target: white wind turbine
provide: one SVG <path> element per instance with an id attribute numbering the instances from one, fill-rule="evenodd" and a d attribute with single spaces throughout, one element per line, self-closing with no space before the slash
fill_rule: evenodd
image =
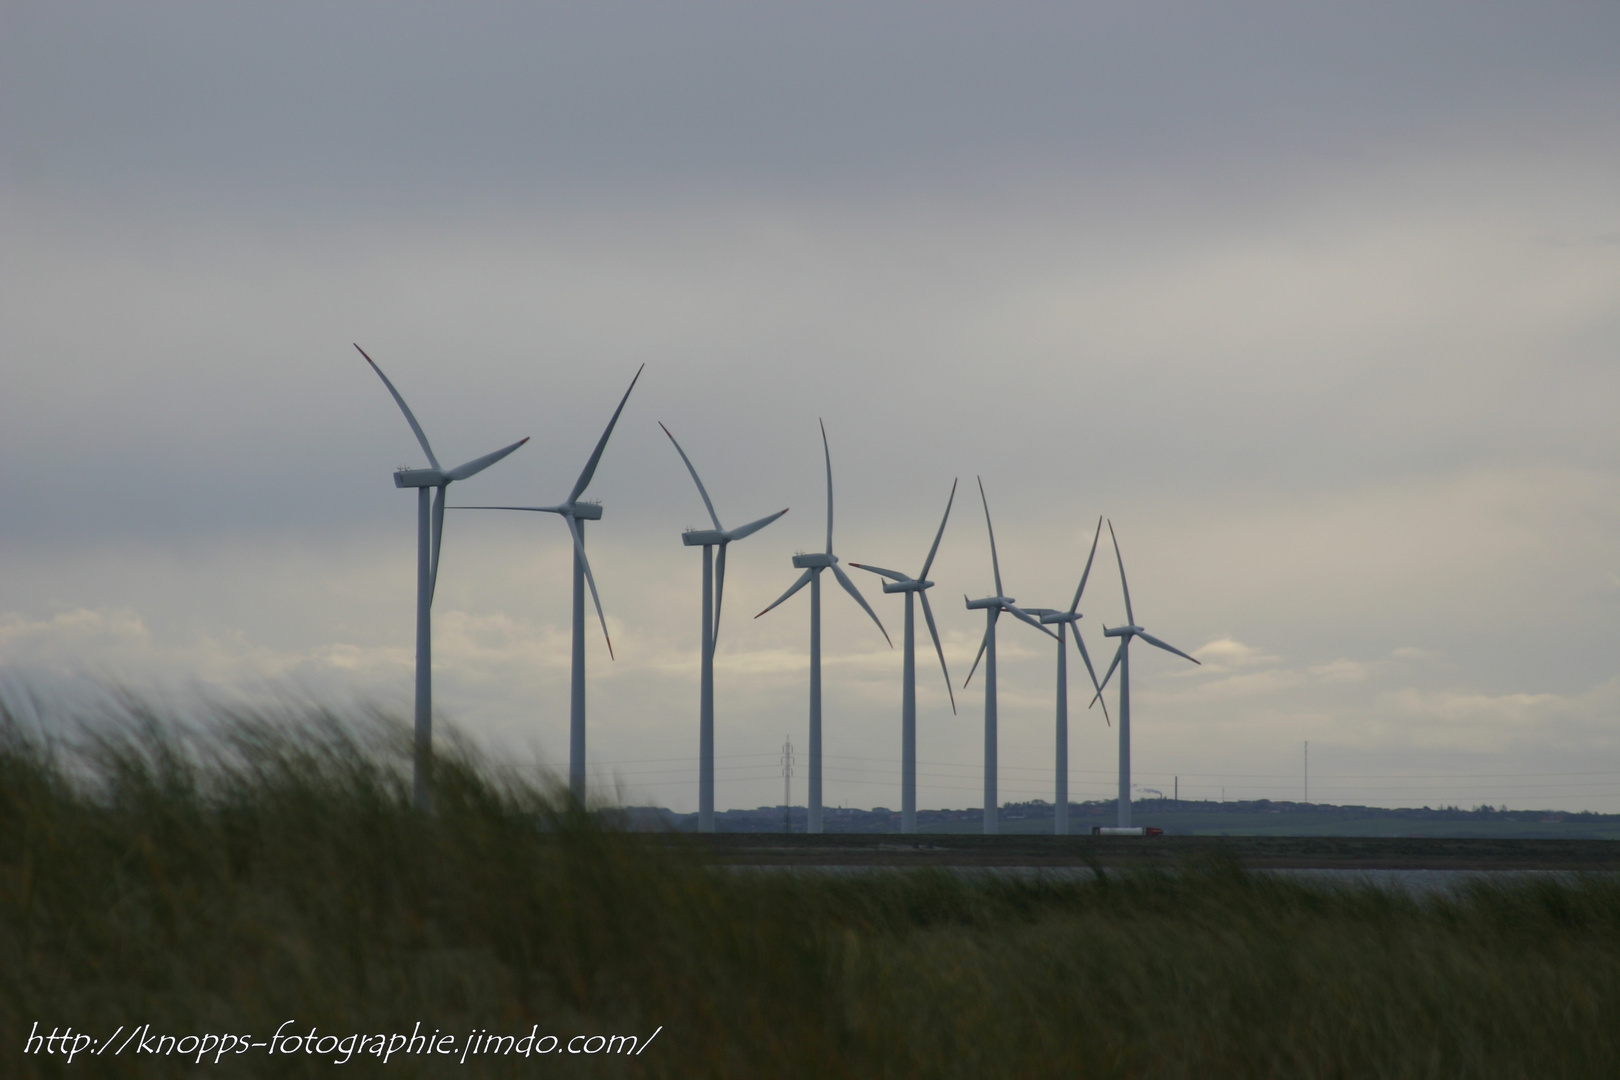
<path id="1" fill-rule="evenodd" d="M 705 488 L 690 460 L 667 427 L 660 423 L 693 478 L 714 526 L 712 530 L 687 530 L 681 535 L 685 546 L 702 546 L 704 554 L 701 673 L 700 680 L 700 733 L 699 832 L 714 832 L 714 692 L 713 661 L 723 594 L 727 546 L 758 531 L 786 513 L 786 509 L 731 530 L 726 530 L 721 525 Z M 717 566 L 714 554 L 716 545 L 719 549 Z"/>
<path id="2" fill-rule="evenodd" d="M 1051 636 L 1056 637 L 1032 616 L 1015 606 L 1013 598 L 1004 595 L 999 570 L 999 564 L 987 502 L 980 477 L 979 484 L 989 535 L 996 589 L 996 595 L 975 600 L 964 598 L 968 609 L 982 609 L 986 611 L 987 629 L 978 655 L 964 685 L 965 689 L 982 658 L 986 664 L 984 719 L 984 833 L 990 835 L 999 832 L 999 804 L 997 800 L 997 700 L 996 623 L 1003 610 Z"/>
<path id="3" fill-rule="evenodd" d="M 1069 831 L 1068 810 L 1068 706 L 1066 640 L 1068 628 L 1072 625 L 1074 641 L 1099 696 L 1101 688 L 1079 630 L 1078 621 L 1082 618 L 1078 609 L 1094 558 L 1103 520 L 1100 516 L 1087 562 L 1070 608 L 1066 611 L 1051 609 L 1026 609 L 1044 625 L 1058 624 L 1057 642 L 1056 729 L 1054 811 L 1054 835 L 1067 835 Z M 1108 711 L 1104 701 L 1105 720 Z"/>
<path id="4" fill-rule="evenodd" d="M 580 501 L 593 476 L 618 419 L 645 365 L 637 371 L 566 500 L 556 506 L 464 506 L 451 509 L 509 510 L 551 513 L 561 516 L 569 529 L 573 542 L 572 637 L 570 716 L 570 795 L 583 806 L 586 795 L 586 742 L 585 617 L 584 594 L 587 584 L 599 618 L 610 657 L 614 655 L 593 575 L 586 556 L 583 539 L 584 521 L 601 519 L 602 509 L 600 502 Z"/>
<path id="5" fill-rule="evenodd" d="M 954 480 L 946 509 L 932 546 L 917 577 L 913 578 L 899 572 L 857 563 L 849 564 L 890 579 L 882 585 L 884 593 L 904 593 L 906 601 L 903 643 L 902 738 L 902 834 L 916 833 L 916 683 L 915 660 L 915 599 L 921 599 L 925 619 L 940 661 L 954 716 L 956 710 L 946 662 L 926 592 L 934 583 L 926 579 L 937 551 L 954 499 L 956 484 Z"/>
<path id="6" fill-rule="evenodd" d="M 1105 636 L 1122 638 L 1116 654 L 1100 685 L 1093 703 L 1098 700 L 1116 668 L 1120 671 L 1119 710 L 1122 719 L 1119 731 L 1119 760 L 1117 825 L 1129 828 L 1131 815 L 1130 766 L 1130 717 L 1128 648 L 1133 637 L 1139 637 L 1148 643 L 1198 664 L 1196 659 L 1148 633 L 1135 623 L 1119 546 L 1110 521 L 1109 526 L 1119 568 L 1127 615 L 1127 626 L 1104 628 Z"/>
<path id="7" fill-rule="evenodd" d="M 415 749 L 413 767 L 413 802 L 419 810 L 429 810 L 432 758 L 431 605 L 435 588 L 440 553 L 446 490 L 451 482 L 466 479 L 491 466 L 528 441 L 527 437 L 506 447 L 448 470 L 442 468 L 425 434 L 406 402 L 375 362 L 356 343 L 355 347 L 381 379 L 399 406 L 428 459 L 430 469 L 398 469 L 394 475 L 396 487 L 418 489 L 418 569 L 415 700 Z M 429 488 L 437 491 L 430 505 Z"/>
<path id="8" fill-rule="evenodd" d="M 805 571 L 784 594 L 757 615 L 756 619 L 782 603 L 807 584 L 811 585 L 809 704 L 809 765 L 807 833 L 823 832 L 822 798 L 822 761 L 821 624 L 820 573 L 829 568 L 840 584 L 875 622 L 892 648 L 892 642 L 878 617 L 840 566 L 833 552 L 833 498 L 830 454 L 823 422 L 821 426 L 827 479 L 827 523 L 825 553 L 802 553 L 792 556 L 792 565 Z"/>

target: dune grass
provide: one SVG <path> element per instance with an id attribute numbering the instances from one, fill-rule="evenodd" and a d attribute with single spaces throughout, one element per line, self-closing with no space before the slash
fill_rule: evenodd
<path id="1" fill-rule="evenodd" d="M 548 790 L 506 778 L 464 745 L 441 748 L 432 816 L 411 811 L 404 734 L 380 719 L 291 707 L 265 713 L 220 709 L 205 724 L 185 724 L 127 698 L 94 723 L 77 727 L 12 706 L 0 714 L 0 1076 L 389 1075 L 736 1077 L 1611 1077 L 1620 1072 L 1620 889 L 1611 880 L 1481 887 L 1445 899 L 1307 886 L 1216 863 L 1073 882 L 972 879 L 935 871 L 844 876 L 740 871 L 711 865 L 695 839 L 618 832 L 610 812 L 582 813 Z M 69 1026 L 99 1039 L 145 1024 L 151 1034 L 242 1033 L 262 1042 L 288 1020 L 287 1034 L 410 1033 L 416 1024 L 457 1038 L 452 1057 L 397 1054 L 384 1066 L 368 1053 L 230 1053 L 217 1065 L 172 1053 L 23 1053 L 30 1033 Z M 648 1035 L 662 1029 L 642 1053 L 458 1056 L 467 1034 Z"/>

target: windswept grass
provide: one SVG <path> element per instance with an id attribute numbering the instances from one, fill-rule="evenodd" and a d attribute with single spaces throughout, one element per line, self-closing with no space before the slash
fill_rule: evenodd
<path id="1" fill-rule="evenodd" d="M 289 707 L 278 714 L 219 711 L 205 727 L 186 727 L 128 699 L 110 715 L 53 743 L 59 719 L 0 713 L 0 1076 L 329 1075 L 334 1068 L 388 1075 L 576 1075 L 688 1077 L 1611 1077 L 1620 1072 L 1620 889 L 1610 882 L 1524 884 L 1423 901 L 1371 890 L 1319 889 L 1215 864 L 1070 883 L 962 878 L 942 871 L 832 876 L 744 872 L 709 865 L 695 840 L 621 833 L 536 787 L 504 778 L 464 746 L 441 751 L 433 815 L 411 812 L 404 735 L 381 720 Z M 367 1057 L 232 1055 L 219 1066 L 126 1052 L 76 1060 L 22 1052 L 33 1023 L 107 1036 L 122 1024 L 169 1034 L 241 1032 L 263 1041 L 287 1019 L 298 1033 L 408 1033 L 416 1023 L 462 1038 L 474 1028 L 500 1034 L 662 1034 L 641 1056 L 445 1059 L 397 1056 L 383 1068 Z"/>

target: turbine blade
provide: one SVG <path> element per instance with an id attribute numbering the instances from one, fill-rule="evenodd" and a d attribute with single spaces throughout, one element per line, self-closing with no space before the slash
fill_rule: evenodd
<path id="1" fill-rule="evenodd" d="M 927 594 L 924 590 L 920 595 L 924 616 L 940 662 L 950 698 L 953 715 L 957 712 L 954 700 L 954 693 L 952 689 L 942 647 L 933 615 L 927 598 Z"/>
<path id="2" fill-rule="evenodd" d="M 951 510 L 958 481 L 957 478 L 953 478 L 953 484 L 945 511 L 939 528 L 936 533 L 935 539 L 919 576 L 919 580 L 925 580 L 938 549 L 949 514 Z"/>
<path id="3" fill-rule="evenodd" d="M 674 445 L 693 478 L 716 530 L 723 531 L 723 527 L 720 523 L 708 494 L 695 469 L 684 451 L 666 426 L 659 421 L 659 425 Z"/>
<path id="4" fill-rule="evenodd" d="M 424 450 L 431 465 L 436 470 L 441 468 L 423 430 L 403 398 L 392 383 L 365 351 L 355 344 L 356 348 L 382 380 L 404 414 L 413 432 Z"/>
<path id="5" fill-rule="evenodd" d="M 800 577 L 776 600 L 755 616 L 756 619 L 778 606 L 793 595 L 811 581 L 818 568 L 812 567 L 804 570 Z"/>
<path id="6" fill-rule="evenodd" d="M 1094 667 L 1078 627 L 1074 626 L 1073 638 L 1078 651 L 1079 651 L 1095 690 L 1100 690 L 1101 686 L 1096 677 Z"/>
<path id="7" fill-rule="evenodd" d="M 999 562 L 996 550 L 992 525 L 981 477 L 978 479 L 982 502 L 984 507 L 992 554 L 996 591 L 997 596 L 1004 595 L 999 570 Z"/>
<path id="8" fill-rule="evenodd" d="M 898 572 L 869 565 L 850 562 L 850 566 L 871 572 L 898 582 L 904 582 L 910 580 L 907 575 Z"/>
<path id="9" fill-rule="evenodd" d="M 579 559 L 596 608 L 610 655 L 610 659 L 616 659 L 592 572 L 584 550 L 583 539 L 576 520 L 570 515 L 563 515 L 572 537 L 576 554 Z"/>
<path id="10" fill-rule="evenodd" d="M 530 438 L 526 437 L 511 445 L 463 464 L 446 472 L 445 476 L 451 481 L 464 480 L 482 471 L 510 454 L 527 442 Z"/>
<path id="11" fill-rule="evenodd" d="M 831 555 L 833 551 L 832 537 L 833 533 L 833 498 L 832 475 L 830 461 L 830 450 L 828 445 L 824 422 L 818 420 L 821 426 L 821 432 L 823 440 L 827 479 L 827 537 L 825 553 Z"/>
<path id="12" fill-rule="evenodd" d="M 837 580 L 871 618 L 883 634 L 892 650 L 892 640 L 878 617 L 852 581 L 839 565 L 833 564 L 831 568 Z"/>
<path id="13" fill-rule="evenodd" d="M 783 510 L 736 528 L 725 533 L 728 542 L 742 539 L 758 531 L 788 512 L 788 507 Z"/>
<path id="14" fill-rule="evenodd" d="M 1013 605 L 1005 605 L 1004 609 L 1022 621 L 1034 627 L 1054 639 L 1058 636 L 1037 619 Z"/>
<path id="15" fill-rule="evenodd" d="M 1145 632 L 1141 632 L 1138 636 L 1149 643 L 1164 650 L 1189 660 L 1197 664 L 1201 663 L 1188 654 Z"/>
<path id="16" fill-rule="evenodd" d="M 436 581 L 440 555 L 447 485 L 439 485 L 436 489 L 432 510 L 431 527 L 429 590 L 429 604 L 431 605 L 436 588 Z"/>
<path id="17" fill-rule="evenodd" d="M 644 363 L 638 370 L 625 394 L 617 407 L 568 498 L 567 503 L 572 504 L 582 495 L 592 478 L 612 432 L 627 400 L 645 366 Z"/>
<path id="18" fill-rule="evenodd" d="M 1132 627 L 1136 625 L 1133 615 L 1125 573 L 1117 539 L 1110 520 L 1108 524 L 1116 554 L 1116 560 L 1119 567 L 1125 603 L 1127 610 L 1127 621 Z"/>
<path id="19" fill-rule="evenodd" d="M 1097 679 L 1095 671 L 1077 624 L 1072 627 L 1074 634 L 1074 641 L 1084 662 L 1099 699 L 1100 699 L 1102 686 Z M 1111 727 L 1111 718 L 1109 717 L 1106 700 L 1102 700 L 1106 723 Z"/>
<path id="20" fill-rule="evenodd" d="M 719 546 L 716 564 L 716 586 L 714 614 L 712 625 L 712 641 L 717 641 L 723 600 L 727 546 L 727 542 L 722 542 Z"/>
<path id="21" fill-rule="evenodd" d="M 1102 527 L 1103 519 L 1100 515 L 1093 542 L 1084 571 L 1069 611 L 1070 615 L 1076 612 L 1086 584 L 1089 577 L 1089 573 L 1092 566 Z"/>
<path id="22" fill-rule="evenodd" d="M 1088 706 L 1095 705 L 1101 698 L 1103 692 L 1120 662 L 1129 639 L 1127 637 L 1122 639 L 1120 646 L 1116 650 L 1116 654 L 1103 679 L 1097 686 L 1096 695 Z"/>
<path id="23" fill-rule="evenodd" d="M 981 646 L 979 650 L 969 674 L 964 682 L 964 690 L 968 686 L 973 676 L 976 672 L 977 668 L 985 653 L 989 643 L 990 637 L 993 632 L 992 628 L 988 627 L 981 642 Z"/>
<path id="24" fill-rule="evenodd" d="M 495 510 L 541 512 L 546 512 L 558 514 L 563 514 L 565 510 L 561 507 L 534 507 L 512 506 L 468 505 L 452 505 L 445 508 L 450 509 Z"/>

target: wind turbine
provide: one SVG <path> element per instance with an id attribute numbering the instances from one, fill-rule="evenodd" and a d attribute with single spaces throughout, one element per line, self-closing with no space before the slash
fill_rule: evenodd
<path id="1" fill-rule="evenodd" d="M 699 832 L 714 832 L 714 755 L 713 706 L 714 692 L 713 661 L 723 594 L 727 546 L 760 530 L 786 513 L 786 509 L 731 530 L 723 529 L 705 488 L 690 460 L 668 429 L 660 422 L 660 426 L 673 444 L 691 474 L 714 526 L 712 530 L 687 530 L 681 535 L 685 546 L 702 546 L 704 555 L 703 572 L 702 649 L 700 687 L 700 733 Z M 719 549 L 717 566 L 713 550 L 717 545 Z"/>
<path id="2" fill-rule="evenodd" d="M 996 624 L 1001 613 L 1005 611 L 1052 637 L 1056 637 L 1033 617 L 1015 606 L 1013 598 L 1004 595 L 990 516 L 981 477 L 979 483 L 990 541 L 996 589 L 996 595 L 976 600 L 964 598 L 968 609 L 982 609 L 986 611 L 987 629 L 978 655 L 964 685 L 969 684 L 981 658 L 986 661 L 984 717 L 984 833 L 990 836 L 999 832 L 999 804 L 997 800 L 997 703 Z"/>
<path id="3" fill-rule="evenodd" d="M 448 470 L 442 468 L 423 430 L 399 392 L 372 359 L 356 344 L 357 350 L 379 376 L 401 410 L 432 466 L 426 469 L 398 469 L 394 475 L 396 487 L 418 489 L 418 571 L 415 700 L 415 748 L 413 768 L 413 800 L 417 810 L 429 810 L 432 754 L 431 634 L 431 610 L 440 554 L 446 489 L 451 482 L 469 478 L 502 459 L 528 441 L 527 437 L 506 447 Z M 436 489 L 430 509 L 429 488 Z"/>
<path id="4" fill-rule="evenodd" d="M 833 499 L 830 455 L 823 421 L 821 425 L 827 480 L 827 522 L 826 549 L 824 553 L 802 553 L 792 556 L 792 565 L 805 571 L 784 594 L 757 615 L 756 619 L 781 604 L 808 583 L 811 587 L 810 665 L 809 686 L 809 765 L 807 833 L 822 832 L 821 631 L 820 573 L 829 568 L 840 584 L 875 622 L 892 648 L 892 642 L 877 616 L 851 580 L 838 564 L 838 558 L 833 553 Z"/>
<path id="5" fill-rule="evenodd" d="M 1119 706 L 1121 725 L 1119 732 L 1118 827 L 1129 827 L 1131 814 L 1130 773 L 1130 721 L 1128 648 L 1133 637 L 1139 637 L 1148 643 L 1198 664 L 1196 659 L 1148 633 L 1135 622 L 1116 535 L 1109 520 L 1109 527 L 1116 553 L 1127 612 L 1128 625 L 1112 628 L 1104 627 L 1105 636 L 1122 638 L 1116 654 L 1092 702 L 1098 701 L 1116 667 L 1121 675 Z"/>
<path id="6" fill-rule="evenodd" d="M 890 579 L 882 585 L 884 593 L 904 593 L 906 601 L 903 646 L 902 734 L 902 834 L 916 833 L 916 696 L 914 600 L 920 597 L 926 622 L 940 661 L 954 716 L 956 710 L 947 667 L 926 592 L 934 583 L 926 579 L 940 542 L 954 499 L 956 484 L 954 480 L 946 509 L 932 546 L 916 579 L 895 571 L 857 563 L 849 564 Z"/>
<path id="7" fill-rule="evenodd" d="M 567 499 L 557 506 L 460 506 L 451 509 L 509 510 L 551 513 L 561 516 L 568 527 L 573 540 L 572 659 L 570 708 L 570 795 L 578 803 L 584 805 L 586 793 L 586 699 L 585 676 L 585 617 L 584 592 L 587 585 L 599 617 L 611 659 L 614 655 L 593 575 L 586 557 L 583 538 L 584 522 L 602 518 L 601 503 L 580 500 L 592 478 L 624 406 L 645 365 L 641 365 L 606 427 Z"/>
<path id="8" fill-rule="evenodd" d="M 1068 705 L 1066 643 L 1067 629 L 1072 623 L 1074 641 L 1099 696 L 1101 688 L 1079 630 L 1078 621 L 1082 618 L 1077 609 L 1089 576 L 1103 520 L 1100 516 L 1085 569 L 1068 611 L 1028 608 L 1030 614 L 1037 616 L 1043 625 L 1057 624 L 1056 739 L 1054 809 L 1054 835 L 1067 835 L 1069 831 L 1068 812 Z M 1104 714 L 1107 719 L 1107 709 L 1104 701 Z"/>

